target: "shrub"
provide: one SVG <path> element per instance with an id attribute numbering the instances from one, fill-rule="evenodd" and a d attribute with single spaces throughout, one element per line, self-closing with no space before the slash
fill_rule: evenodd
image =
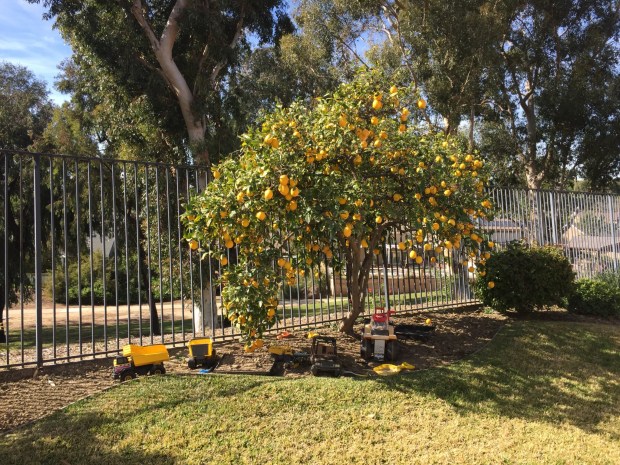
<path id="1" fill-rule="evenodd" d="M 577 281 L 574 290 L 570 296 L 568 306 L 568 311 L 572 313 L 587 315 L 606 316 L 620 316 L 620 284 L 617 275 L 610 274 L 593 279 L 584 278 Z"/>
<path id="2" fill-rule="evenodd" d="M 475 287 L 476 295 L 484 304 L 503 312 L 513 309 L 520 313 L 524 313 L 554 305 L 565 306 L 574 285 L 574 274 L 570 263 L 560 250 L 550 247 L 528 247 L 518 241 L 508 245 L 506 249 L 493 254 L 486 263 L 486 273 L 478 278 Z"/>

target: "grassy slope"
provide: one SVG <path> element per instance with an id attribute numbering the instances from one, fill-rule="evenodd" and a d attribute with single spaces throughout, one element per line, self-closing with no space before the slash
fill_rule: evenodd
<path id="1" fill-rule="evenodd" d="M 37 424 L 0 439 L 0 463 L 66 463 L 70 464 L 169 463 L 226 463 L 447 464 L 617 464 L 620 439 L 620 328 L 615 326 L 549 322 L 518 322 L 506 327 L 489 347 L 470 359 L 448 367 L 389 378 L 374 379 L 276 378 L 208 376 L 148 378 L 122 385 L 92 399 L 78 403 Z"/>

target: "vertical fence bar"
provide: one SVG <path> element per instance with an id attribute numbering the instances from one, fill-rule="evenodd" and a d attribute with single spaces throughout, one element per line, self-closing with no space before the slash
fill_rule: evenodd
<path id="1" fill-rule="evenodd" d="M 117 228 L 116 193 L 116 164 L 112 162 L 111 169 L 111 191 L 112 223 L 114 241 L 113 246 L 114 258 L 113 256 L 114 276 L 114 285 L 115 305 L 116 315 L 115 326 L 116 346 L 116 350 L 120 350 L 119 331 L 120 308 L 119 305 L 119 288 L 118 284 L 119 280 L 118 259 L 119 233 Z"/>
<path id="2" fill-rule="evenodd" d="M 171 232 L 172 226 L 170 213 L 171 211 L 169 177 L 170 173 L 170 167 L 165 167 L 165 197 L 168 201 L 166 206 L 167 220 L 166 226 L 167 226 L 168 259 L 169 269 L 169 281 L 171 313 L 171 324 L 172 342 L 175 343 L 175 312 L 174 303 L 175 297 L 174 290 L 173 277 L 172 279 L 173 271 L 172 264 L 173 260 L 172 253 L 172 241 Z"/>
<path id="3" fill-rule="evenodd" d="M 42 220 L 41 203 L 41 177 L 40 168 L 41 157 L 37 153 L 34 157 L 34 230 L 35 283 L 34 281 L 35 291 L 36 321 L 36 360 L 37 366 L 42 366 L 44 361 L 43 356 L 42 301 L 42 229 L 41 224 Z"/>
<path id="4" fill-rule="evenodd" d="M 151 282 L 152 278 L 151 273 L 151 235 L 150 231 L 151 227 L 150 223 L 149 178 L 149 166 L 145 164 L 144 168 L 145 190 L 145 204 L 146 224 L 146 269 L 147 281 L 145 284 L 147 287 L 147 307 L 149 310 L 149 331 L 150 343 L 153 344 L 154 340 L 154 334 L 155 330 L 153 318 L 153 310 L 154 300 L 152 292 L 152 286 Z"/>
<path id="5" fill-rule="evenodd" d="M 612 204 L 612 197 L 608 195 L 607 198 L 609 217 L 611 233 L 612 243 L 612 247 L 613 258 L 612 260 L 614 273 L 618 271 L 618 257 L 616 239 L 615 221 L 614 214 L 614 210 Z"/>
<path id="6" fill-rule="evenodd" d="M 57 329 L 56 312 L 56 287 L 55 283 L 56 263 L 55 259 L 56 255 L 55 232 L 54 203 L 53 165 L 53 160 L 50 156 L 49 161 L 50 207 L 50 230 L 51 252 L 51 272 L 52 284 L 51 288 L 52 298 L 52 317 L 53 321 L 52 328 L 52 346 L 54 362 L 56 361 L 57 355 L 57 346 L 56 333 Z"/>
<path id="7" fill-rule="evenodd" d="M 88 216 L 89 238 L 89 261 L 90 267 L 89 271 L 90 279 L 90 294 L 91 316 L 91 352 L 94 353 L 95 349 L 95 309 L 94 286 L 94 268 L 93 245 L 93 207 L 92 202 L 93 204 L 92 174 L 91 176 L 92 167 L 90 159 L 87 164 L 87 179 L 88 201 Z"/>
<path id="8" fill-rule="evenodd" d="M 127 182 L 128 176 L 127 163 L 123 163 L 123 188 L 124 232 L 125 258 L 126 295 L 127 309 L 127 333 L 128 343 L 131 343 L 131 314 L 130 279 L 129 250 L 129 228 L 128 213 L 127 190 Z"/>
<path id="9" fill-rule="evenodd" d="M 140 214 L 139 201 L 138 176 L 138 165 L 135 161 L 133 164 L 134 172 L 134 185 L 135 207 L 135 226 L 136 236 L 135 238 L 137 258 L 137 277 L 138 299 L 139 318 L 138 327 L 139 338 L 141 343 L 143 342 L 143 334 L 142 330 L 143 326 L 142 301 L 141 276 L 141 260 L 140 231 L 140 225 L 139 220 Z"/>
<path id="10" fill-rule="evenodd" d="M 24 297 L 23 299 L 24 291 L 24 266 L 23 262 L 24 256 L 24 221 L 23 214 L 24 210 L 23 205 L 23 164 L 22 157 L 19 155 L 19 169 L 18 173 L 19 179 L 19 256 L 20 296 L 20 337 L 21 359 L 24 364 Z"/>
<path id="11" fill-rule="evenodd" d="M 183 286 L 183 268 L 182 235 L 182 231 L 180 219 L 181 212 L 180 199 L 181 196 L 180 191 L 180 182 L 179 184 L 180 174 L 178 169 L 175 177 L 176 197 L 177 241 L 179 264 L 179 288 L 181 303 L 181 334 L 184 341 L 186 337 L 185 322 L 185 298 Z"/>
<path id="12" fill-rule="evenodd" d="M 104 196 L 104 178 L 103 163 L 100 159 L 99 164 L 100 199 L 101 234 L 102 262 L 102 280 L 103 294 L 102 298 L 103 302 L 103 332 L 105 352 L 108 348 L 108 336 L 107 329 L 108 324 L 107 315 L 107 304 L 106 271 L 106 232 L 105 223 L 106 219 L 105 215 Z M 95 352 L 95 348 L 93 345 L 93 349 Z"/>
<path id="13" fill-rule="evenodd" d="M 10 365 L 10 355 L 9 342 L 10 338 L 9 315 L 9 308 L 10 304 L 9 295 L 9 286 L 10 284 L 8 276 L 9 268 L 9 259 L 8 261 L 9 248 L 8 237 L 9 239 L 8 229 L 9 189 L 8 191 L 9 179 L 9 154 L 4 153 L 4 236 L 4 288 L 5 292 L 4 299 L 4 314 L 6 325 L 4 328 L 4 332 L 6 341 L 6 364 Z M 0 328 L 2 327 L 3 323 L 2 319 L 0 319 Z"/>
<path id="14" fill-rule="evenodd" d="M 161 219 L 160 196 L 159 173 L 159 166 L 155 165 L 156 187 L 156 222 L 157 245 L 158 251 L 158 263 L 159 285 L 160 307 L 160 328 L 161 342 L 164 342 L 164 315 L 163 292 L 162 254 L 161 251 L 162 244 L 161 231 Z"/>
<path id="15" fill-rule="evenodd" d="M 63 225 L 63 253 L 61 257 L 63 261 L 64 283 L 65 289 L 65 340 L 67 355 L 68 358 L 71 354 L 70 343 L 70 319 L 69 296 L 68 269 L 68 256 L 67 252 L 68 240 L 68 229 L 67 206 L 67 191 L 66 187 L 67 181 L 67 168 L 66 159 L 62 158 L 62 189 Z"/>

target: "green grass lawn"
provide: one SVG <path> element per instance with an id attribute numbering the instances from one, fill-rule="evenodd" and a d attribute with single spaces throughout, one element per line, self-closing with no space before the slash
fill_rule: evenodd
<path id="1" fill-rule="evenodd" d="M 388 378 L 275 378 L 214 375 L 139 379 L 73 405 L 40 422 L 0 438 L 0 464 L 34 463 L 101 464 L 142 463 L 153 464 L 255 464 L 262 463 L 285 464 L 317 463 L 350 464 L 619 464 L 620 436 L 620 326 L 558 322 L 522 321 L 508 324 L 490 345 L 474 356 L 454 365 Z"/>

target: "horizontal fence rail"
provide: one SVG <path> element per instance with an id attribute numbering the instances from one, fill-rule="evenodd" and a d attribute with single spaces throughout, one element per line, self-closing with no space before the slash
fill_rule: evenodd
<path id="1" fill-rule="evenodd" d="M 220 340 L 238 336 L 221 311 L 220 290 L 216 284 L 220 272 L 219 263 L 203 259 L 184 242 L 180 215 L 189 196 L 205 187 L 209 174 L 201 167 L 56 155 L 0 150 L 0 325 L 0 367 L 38 365 L 117 354 L 126 343 L 184 345 L 195 336 L 210 336 Z M 479 223 L 501 248 L 512 240 L 561 247 L 580 278 L 618 268 L 618 230 L 620 218 L 620 201 L 617 196 L 515 189 L 496 189 L 490 192 L 499 210 L 494 220 Z M 470 287 L 473 277 L 468 260 L 457 251 L 428 254 L 420 265 L 396 247 L 401 238 L 399 230 L 389 232 L 384 248 L 376 256 L 368 284 L 367 313 L 384 306 L 400 312 L 449 307 L 476 303 Z M 282 286 L 276 332 L 286 328 L 319 326 L 342 319 L 350 309 L 345 275 L 322 262 L 310 273 Z M 203 311 L 210 301 L 214 311 Z"/>

